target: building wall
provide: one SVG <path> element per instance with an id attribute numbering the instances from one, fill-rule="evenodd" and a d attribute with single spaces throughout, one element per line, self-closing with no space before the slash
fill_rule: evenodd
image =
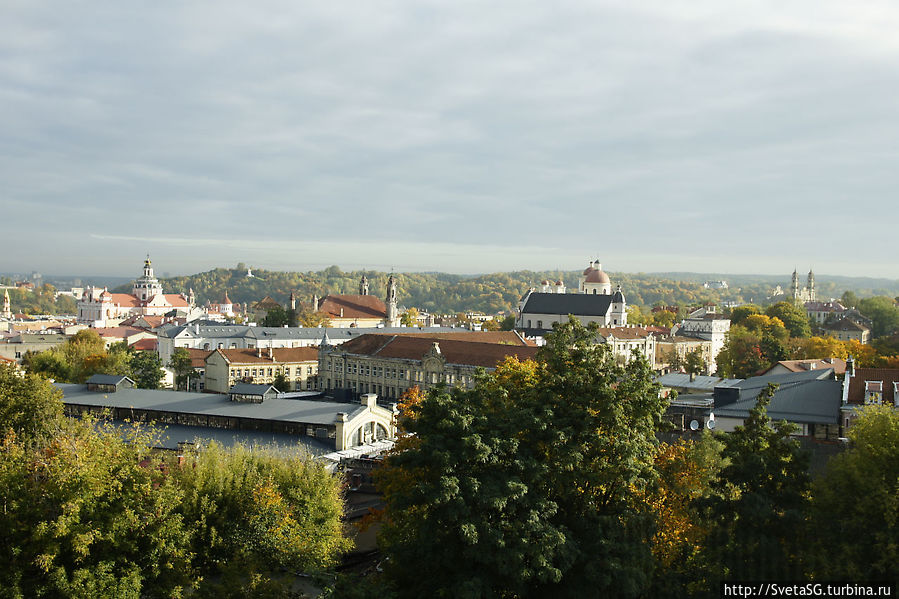
<path id="1" fill-rule="evenodd" d="M 254 384 L 272 384 L 279 373 L 283 373 L 290 384 L 290 389 L 278 389 L 282 392 L 295 391 L 316 390 L 317 386 L 318 363 L 316 360 L 296 362 L 251 362 L 245 363 L 235 362 L 229 363 L 221 353 L 215 351 L 207 358 L 205 376 L 205 390 L 221 393 L 226 393 L 236 382 L 250 382 Z"/>

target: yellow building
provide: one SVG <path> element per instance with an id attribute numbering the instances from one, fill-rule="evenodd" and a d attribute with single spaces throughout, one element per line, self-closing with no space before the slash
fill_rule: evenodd
<path id="1" fill-rule="evenodd" d="M 281 392 L 313 390 L 317 389 L 318 359 L 318 350 L 312 347 L 292 348 L 218 349 L 206 358 L 205 383 L 205 390 L 226 394 L 235 383 L 271 384 L 280 373 L 288 380 L 288 389 L 277 389 Z"/>

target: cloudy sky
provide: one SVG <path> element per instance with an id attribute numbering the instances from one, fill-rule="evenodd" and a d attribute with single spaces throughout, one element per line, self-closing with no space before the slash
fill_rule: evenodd
<path id="1" fill-rule="evenodd" d="M 431 2 L 426 0 L 343 2 L 256 1 L 162 2 L 0 0 L 0 270 L 134 276 L 146 251 L 160 271 L 181 274 L 244 262 L 262 268 L 303 270 L 328 266 L 461 272 L 580 267 L 596 255 L 610 271 L 707 271 L 744 273 L 787 273 L 813 266 L 818 273 L 898 277 L 895 199 L 899 172 L 899 4 L 886 1 L 690 1 Z"/>

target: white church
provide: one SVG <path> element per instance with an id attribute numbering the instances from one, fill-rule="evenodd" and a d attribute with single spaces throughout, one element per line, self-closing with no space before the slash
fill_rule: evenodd
<path id="1" fill-rule="evenodd" d="M 195 299 L 192 290 L 188 296 L 181 294 L 165 294 L 159 281 L 155 276 L 149 256 L 144 263 L 142 276 L 134 281 L 131 294 L 121 293 L 111 293 L 105 288 L 101 289 L 93 287 L 87 287 L 77 304 L 78 312 L 78 323 L 97 328 L 117 326 L 121 321 L 133 316 L 161 316 L 174 311 L 181 316 L 189 315 L 195 306 Z"/>

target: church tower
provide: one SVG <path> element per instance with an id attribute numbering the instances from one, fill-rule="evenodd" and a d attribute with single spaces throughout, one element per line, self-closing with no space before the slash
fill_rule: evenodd
<path id="1" fill-rule="evenodd" d="M 791 290 L 791 295 L 794 301 L 798 301 L 800 299 L 799 278 L 798 273 L 795 268 L 792 275 Z"/>
<path id="2" fill-rule="evenodd" d="M 142 301 L 147 301 L 151 299 L 155 296 L 163 293 L 162 287 L 158 280 L 155 276 L 149 256 L 148 254 L 143 267 L 143 275 L 134 281 L 132 292 L 133 295 Z"/>
<path id="3" fill-rule="evenodd" d="M 359 292 L 360 295 L 369 295 L 369 286 L 368 281 L 365 275 L 363 275 L 360 281 Z"/>
<path id="4" fill-rule="evenodd" d="M 8 290 L 5 290 L 3 305 L 3 310 L 1 315 L 0 313 L 0 317 L 10 320 L 13 318 L 11 310 L 11 302 Z"/>
<path id="5" fill-rule="evenodd" d="M 813 302 L 816 301 L 815 284 L 814 274 L 811 268 L 808 274 L 807 285 L 807 301 Z"/>
<path id="6" fill-rule="evenodd" d="M 397 286 L 395 277 L 391 274 L 388 280 L 387 287 L 386 302 L 386 321 L 385 325 L 389 327 L 394 327 L 399 326 L 399 319 L 397 309 Z"/>

